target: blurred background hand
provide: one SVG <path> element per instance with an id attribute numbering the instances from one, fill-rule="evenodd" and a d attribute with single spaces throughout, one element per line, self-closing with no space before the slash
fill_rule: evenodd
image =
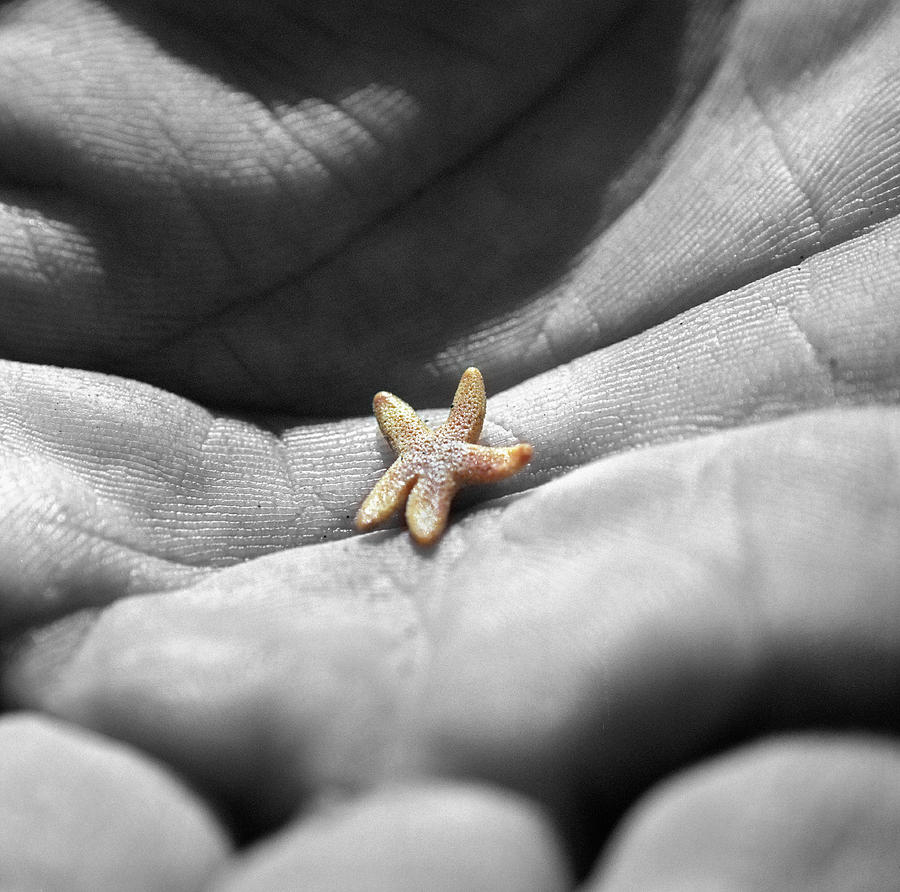
<path id="1" fill-rule="evenodd" d="M 596 861 L 604 834 L 651 783 L 688 764 L 695 767 L 641 804 L 594 867 L 590 889 L 652 888 L 675 875 L 689 887 L 780 888 L 802 875 L 810 888 L 846 888 L 846 875 L 887 876 L 896 829 L 896 742 L 836 733 L 849 723 L 882 734 L 895 731 L 900 655 L 900 568 L 898 226 L 899 7 L 895 2 L 724 3 L 431 6 L 354 9 L 333 4 L 8 4 L 2 8 L 4 221 L 2 259 L 5 362 L 0 368 L 3 516 L 0 532 L 0 615 L 10 631 L 3 682 L 7 705 L 53 714 L 65 723 L 19 715 L 0 719 L 20 776 L 41 777 L 40 745 L 69 754 L 67 776 L 91 778 L 70 795 L 72 815 L 98 811 L 85 790 L 123 790 L 126 762 L 200 843 L 165 855 L 183 888 L 196 888 L 224 857 L 226 842 L 209 806 L 241 840 L 279 833 L 233 861 L 226 888 L 347 888 L 373 875 L 387 888 L 566 888 Z M 469 493 L 443 541 L 430 553 L 413 547 L 400 528 L 347 539 L 357 505 L 391 458 L 366 407 L 375 390 L 389 388 L 418 407 L 446 403 L 464 366 L 479 365 L 490 388 L 485 442 L 531 441 L 537 452 L 527 471 L 500 487 Z M 833 736 L 774 738 L 708 762 L 708 754 L 775 731 L 826 727 Z M 114 828 L 105 850 L 114 889 L 131 843 Z M 51 825 L 70 852 L 82 850 L 76 819 Z M 36 805 L 9 851 L 48 820 Z M 57 869 L 37 854 L 16 880 Z M 100 887 L 70 874 L 69 889 Z M 54 808 L 65 784 L 47 782 Z"/>

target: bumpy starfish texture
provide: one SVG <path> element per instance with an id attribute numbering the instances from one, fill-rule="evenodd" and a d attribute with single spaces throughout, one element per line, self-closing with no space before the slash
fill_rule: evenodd
<path id="1" fill-rule="evenodd" d="M 485 417 L 486 399 L 483 380 L 479 370 L 471 366 L 462 374 L 447 421 L 433 429 L 423 422 L 412 408 L 393 394 L 382 391 L 374 396 L 373 409 L 382 433 L 399 456 L 379 480 L 359 509 L 356 519 L 357 529 L 366 530 L 385 520 L 406 503 L 406 523 L 413 538 L 422 545 L 434 544 L 446 527 L 451 502 L 458 489 L 464 485 L 499 481 L 520 471 L 533 456 L 532 446 L 524 442 L 511 447 L 490 447 L 477 444 Z"/>

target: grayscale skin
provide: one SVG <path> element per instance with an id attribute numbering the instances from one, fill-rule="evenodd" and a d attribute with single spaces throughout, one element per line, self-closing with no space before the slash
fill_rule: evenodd
<path id="1" fill-rule="evenodd" d="M 252 889 L 568 890 L 888 887 L 896 880 L 900 549 L 900 311 L 900 5 L 892 0 L 749 0 L 458 2 L 16 0 L 0 4 L 0 804 L 0 888 L 85 890 Z M 398 521 L 361 536 L 355 514 L 396 456 L 371 417 L 372 393 L 399 393 L 434 430 L 466 366 L 480 368 L 490 388 L 481 433 L 467 414 L 452 449 L 535 447 L 531 461 L 507 480 L 461 490 L 437 547 L 420 548 Z"/>

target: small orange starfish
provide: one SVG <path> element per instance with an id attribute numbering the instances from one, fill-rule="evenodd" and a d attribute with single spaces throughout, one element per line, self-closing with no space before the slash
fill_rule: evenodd
<path id="1" fill-rule="evenodd" d="M 406 502 L 406 521 L 412 537 L 422 545 L 434 544 L 445 528 L 452 498 L 462 485 L 493 482 L 514 475 L 527 464 L 533 453 L 532 445 L 523 442 L 511 447 L 490 447 L 477 444 L 485 417 L 486 399 L 482 376 L 478 369 L 470 367 L 462 374 L 447 421 L 433 429 L 423 422 L 412 408 L 393 394 L 382 391 L 374 396 L 373 407 L 380 429 L 398 456 L 369 494 L 358 511 L 355 524 L 359 530 L 366 530 L 388 518 Z"/>

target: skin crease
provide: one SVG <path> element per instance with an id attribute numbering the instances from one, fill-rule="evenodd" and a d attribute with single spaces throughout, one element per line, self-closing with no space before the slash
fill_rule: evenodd
<path id="1" fill-rule="evenodd" d="M 365 875 L 400 890 L 416 865 L 436 888 L 567 888 L 620 889 L 638 875 L 641 888 L 786 888 L 799 875 L 813 888 L 847 888 L 847 876 L 881 876 L 891 824 L 900 661 L 900 488 L 899 137 L 900 5 L 890 0 L 544 3 L 382 4 L 190 4 L 30 0 L 0 5 L 0 319 L 0 609 L 4 719 L 29 772 L 30 711 L 53 716 L 47 739 L 72 741 L 73 763 L 94 765 L 95 739 L 143 764 L 142 782 L 175 813 L 197 816 L 206 847 L 181 850 L 166 888 L 357 888 Z M 469 364 L 481 368 L 490 389 L 482 445 L 534 444 L 534 459 L 510 481 L 461 494 L 441 542 L 424 554 L 398 525 L 360 536 L 351 527 L 361 501 L 394 457 L 368 412 L 374 392 L 398 392 L 433 426 L 448 416 L 444 402 Z M 128 885 L 128 828 L 108 821 L 109 889 Z M 96 817 L 91 785 L 60 781 L 41 794 Z M 45 882 L 25 845 L 3 858 L 22 887 Z M 838 765 L 851 784 L 800 783 L 788 802 L 773 776 L 829 777 Z M 779 844 L 777 859 L 740 846 L 745 830 Z M 77 822 L 59 824 L 63 847 L 80 852 Z M 691 863 L 665 857 L 675 832 Z M 685 822 L 698 801 L 716 820 Z M 222 828 L 250 847 L 228 852 Z M 782 730 L 828 729 L 826 741 Z M 128 791 L 112 761 L 106 784 Z M 408 850 L 420 833 L 429 859 Z"/>

